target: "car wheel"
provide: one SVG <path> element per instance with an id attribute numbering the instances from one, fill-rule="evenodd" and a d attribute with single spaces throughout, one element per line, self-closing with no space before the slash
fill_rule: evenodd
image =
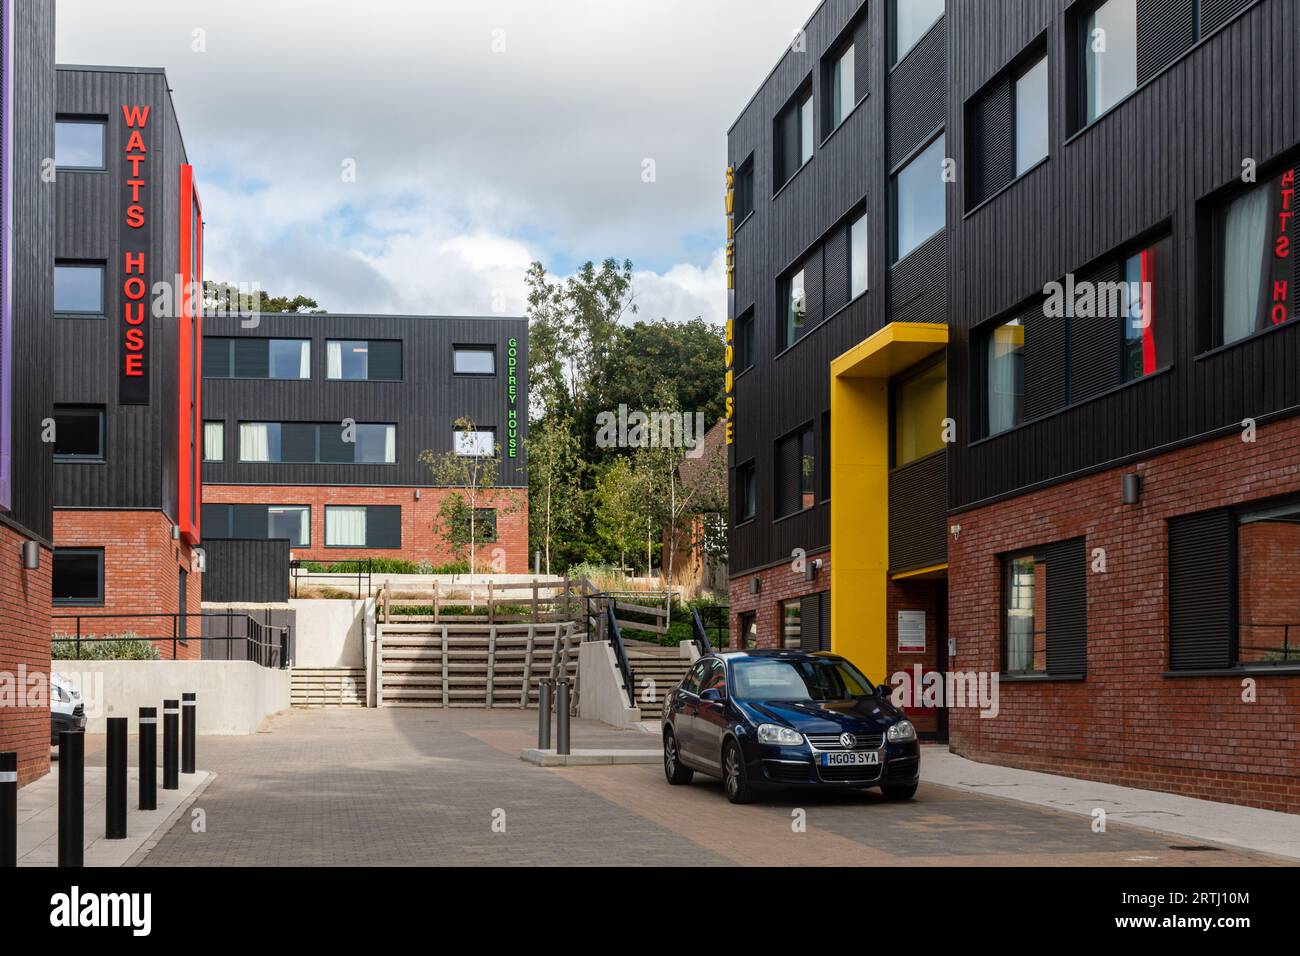
<path id="1" fill-rule="evenodd" d="M 886 785 L 882 786 L 882 791 L 885 798 L 892 801 L 903 801 L 911 799 L 915 794 L 918 788 L 917 783 L 906 785 Z"/>
<path id="2" fill-rule="evenodd" d="M 695 771 L 681 763 L 679 756 L 677 742 L 673 733 L 669 731 L 664 734 L 663 760 L 665 775 L 670 785 L 682 785 L 689 784 L 693 778 Z"/>
<path id="3" fill-rule="evenodd" d="M 735 804 L 745 804 L 753 799 L 753 791 L 748 781 L 743 759 L 739 746 L 735 741 L 730 741 L 725 745 L 723 754 L 724 788 L 729 801 Z"/>

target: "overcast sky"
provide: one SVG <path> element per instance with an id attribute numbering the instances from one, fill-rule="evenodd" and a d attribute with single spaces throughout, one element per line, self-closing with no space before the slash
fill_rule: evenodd
<path id="1" fill-rule="evenodd" d="M 165 67 L 190 159 L 197 169 L 206 223 L 206 278 L 251 283 L 277 294 L 307 293 L 332 312 L 523 313 L 523 272 L 537 258 L 553 273 L 567 274 L 587 259 L 632 259 L 641 318 L 721 320 L 726 309 L 722 265 L 725 132 L 817 4 L 814 0 L 111 0 L 58 0 L 58 62 Z M 653 160 L 654 183 L 643 182 L 644 161 Z M 343 181 L 347 161 L 355 163 L 355 182 Z"/>

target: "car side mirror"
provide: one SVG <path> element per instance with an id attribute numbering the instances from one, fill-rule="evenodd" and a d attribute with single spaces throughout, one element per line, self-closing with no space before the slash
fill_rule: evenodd
<path id="1" fill-rule="evenodd" d="M 892 688 L 884 684 L 877 684 L 875 690 L 875 696 L 882 700 L 890 700 L 892 693 Z"/>
<path id="2" fill-rule="evenodd" d="M 721 691 L 715 687 L 711 687 L 704 690 L 700 695 L 700 700 L 706 702 L 715 702 L 719 703 L 723 701 L 724 697 Z"/>

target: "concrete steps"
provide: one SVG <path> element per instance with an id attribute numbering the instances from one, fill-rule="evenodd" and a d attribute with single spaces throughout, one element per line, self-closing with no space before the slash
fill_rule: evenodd
<path id="1" fill-rule="evenodd" d="M 364 707 L 366 703 L 364 668 L 305 668 L 293 667 L 290 674 L 291 705 L 295 707 Z"/>
<path id="2" fill-rule="evenodd" d="M 635 646 L 628 642 L 628 659 L 634 673 L 636 702 L 643 720 L 657 720 L 662 717 L 663 703 L 666 696 L 679 685 L 693 663 L 689 658 L 683 658 L 678 648 L 639 644 Z"/>

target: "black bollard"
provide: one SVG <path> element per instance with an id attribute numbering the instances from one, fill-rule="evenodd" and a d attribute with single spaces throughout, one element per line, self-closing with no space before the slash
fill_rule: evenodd
<path id="1" fill-rule="evenodd" d="M 60 731 L 59 740 L 58 820 L 57 844 L 58 866 L 64 868 L 81 868 L 84 861 L 84 731 Z"/>
<path id="2" fill-rule="evenodd" d="M 18 764 L 16 751 L 0 752 L 0 868 L 17 867 L 17 772 Z"/>
<path id="3" fill-rule="evenodd" d="M 179 752 L 178 726 L 179 722 L 179 701 L 173 700 L 164 700 L 163 717 L 164 738 L 163 745 L 163 779 L 162 790 L 179 790 L 178 772 Z"/>
<path id="4" fill-rule="evenodd" d="M 108 717 L 107 722 L 106 761 L 106 798 L 105 839 L 118 840 L 127 838 L 127 741 L 128 719 L 124 717 Z"/>
<path id="5" fill-rule="evenodd" d="M 141 707 L 139 713 L 139 810 L 157 810 L 157 709 L 153 707 Z"/>
<path id="6" fill-rule="evenodd" d="M 542 677 L 539 681 L 539 704 L 538 749 L 543 751 L 551 748 L 551 679 Z"/>
<path id="7" fill-rule="evenodd" d="M 568 755 L 570 751 L 570 683 L 568 677 L 560 677 L 557 682 L 555 710 L 557 723 L 556 742 L 556 753 L 560 755 Z"/>
<path id="8" fill-rule="evenodd" d="M 196 693 L 183 693 L 181 705 L 182 709 L 181 720 L 182 733 L 181 754 L 181 772 L 185 774 L 195 774 L 196 746 Z"/>

